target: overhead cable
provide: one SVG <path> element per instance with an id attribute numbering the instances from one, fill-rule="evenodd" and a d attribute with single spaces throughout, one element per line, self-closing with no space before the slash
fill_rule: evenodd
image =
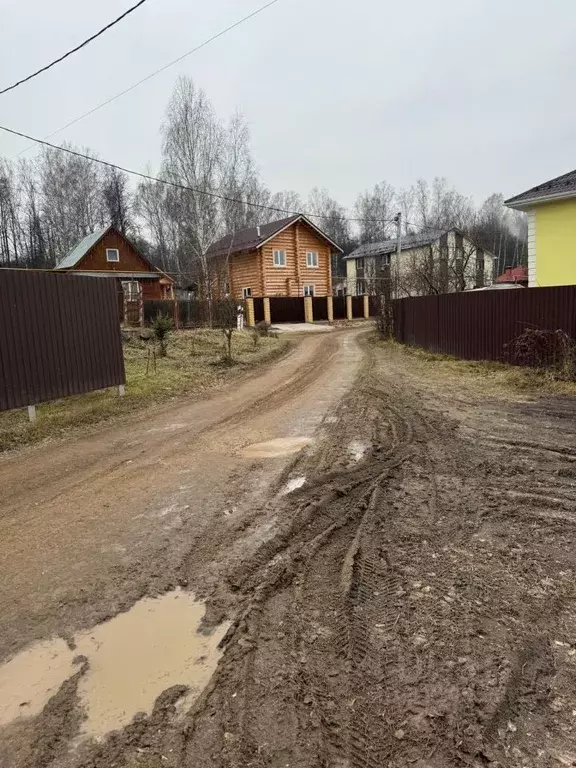
<path id="1" fill-rule="evenodd" d="M 140 1 L 127 10 L 122 14 L 97 32 L 72 49 L 53 61 L 27 76 L 0 91 L 1 95 L 13 90 L 43 73 L 55 66 L 82 49 L 116 25 L 144 4 L 148 0 L 138 0 Z"/>

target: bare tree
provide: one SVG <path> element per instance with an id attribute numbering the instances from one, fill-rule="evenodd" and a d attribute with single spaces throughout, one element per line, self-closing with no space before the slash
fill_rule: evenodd
<path id="1" fill-rule="evenodd" d="M 247 201 L 256 202 L 262 191 L 261 186 L 250 149 L 250 139 L 248 127 L 242 115 L 236 112 L 231 119 L 227 128 L 224 133 L 224 141 L 221 172 L 221 194 L 227 198 L 222 201 L 222 212 L 224 233 L 229 234 L 249 226 L 256 225 L 260 220 L 260 211 L 257 207 L 249 205 Z"/>
<path id="2" fill-rule="evenodd" d="M 54 261 L 49 254 L 44 223 L 40 210 L 39 183 L 32 163 L 25 159 L 21 159 L 18 170 L 20 191 L 20 216 L 22 236 L 24 247 L 26 266 L 33 268 L 46 268 L 54 266 Z"/>
<path id="3" fill-rule="evenodd" d="M 249 132 L 242 117 L 236 113 L 227 126 L 217 115 L 205 94 L 188 78 L 183 77 L 178 80 L 169 104 L 163 131 L 163 159 L 162 174 L 168 180 L 184 184 L 190 188 L 167 193 L 165 200 L 165 211 L 175 225 L 179 266 L 189 274 L 199 273 L 203 291 L 211 306 L 215 284 L 222 281 L 222 264 L 211 263 L 207 255 L 210 245 L 223 235 L 258 221 L 257 210 L 245 203 L 251 194 L 262 195 L 249 147 Z"/>
<path id="4" fill-rule="evenodd" d="M 185 267 L 192 271 L 197 263 L 201 271 L 204 293 L 210 300 L 212 293 L 209 266 L 206 252 L 221 232 L 221 223 L 218 199 L 214 196 L 219 193 L 222 178 L 221 167 L 225 141 L 223 128 L 204 92 L 196 87 L 190 78 L 181 77 L 177 82 L 168 106 L 163 132 L 163 174 L 167 179 L 187 185 L 191 189 L 175 191 L 170 207 L 172 216 L 178 223 L 180 241 L 185 240 Z"/>
<path id="5" fill-rule="evenodd" d="M 102 178 L 100 168 L 96 163 L 78 156 L 60 152 L 56 149 L 47 147 L 42 150 L 38 163 L 39 184 L 41 212 L 45 225 L 50 257 L 56 259 L 63 257 L 74 244 L 82 237 L 104 225 L 105 219 L 102 203 Z M 89 154 L 89 149 L 82 149 L 85 154 Z"/>
<path id="6" fill-rule="evenodd" d="M 400 211 L 404 230 L 404 234 L 408 235 L 414 226 L 412 220 L 414 213 L 416 198 L 416 190 L 413 186 L 408 188 L 403 188 L 398 191 L 397 196 L 398 210 Z"/>
<path id="7" fill-rule="evenodd" d="M 169 214 L 169 204 L 167 200 L 167 188 L 163 183 L 152 181 L 144 181 L 139 185 L 134 202 L 134 212 L 143 224 L 143 234 L 150 242 L 150 254 L 154 262 L 166 272 L 177 274 L 181 274 L 181 266 L 178 260 L 179 252 L 177 230 L 173 219 Z"/>
<path id="8" fill-rule="evenodd" d="M 21 255 L 20 248 L 20 231 L 18 213 L 18 195 L 12 166 L 6 161 L 0 161 L 0 261 L 5 264 L 19 264 Z"/>
<path id="9" fill-rule="evenodd" d="M 102 185 L 102 192 L 104 212 L 109 224 L 115 227 L 126 236 L 132 228 L 131 216 L 132 202 L 132 194 L 130 189 L 127 174 L 114 168 L 107 168 L 104 174 Z"/>
<path id="10" fill-rule="evenodd" d="M 474 223 L 475 211 L 471 199 L 464 196 L 448 185 L 446 179 L 437 177 L 430 186 L 424 179 L 418 179 L 414 192 L 415 204 L 416 224 L 419 229 L 444 231 L 454 228 L 459 228 L 465 231 L 469 231 Z"/>
<path id="11" fill-rule="evenodd" d="M 384 181 L 376 185 L 372 190 L 363 192 L 359 195 L 355 204 L 356 217 L 362 220 L 358 222 L 359 230 L 359 238 L 361 243 L 371 243 L 385 240 L 392 236 L 394 229 L 393 219 L 396 212 L 395 190 L 392 186 Z"/>

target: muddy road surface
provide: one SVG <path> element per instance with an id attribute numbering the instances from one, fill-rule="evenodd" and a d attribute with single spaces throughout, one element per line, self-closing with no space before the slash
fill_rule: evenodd
<path id="1" fill-rule="evenodd" d="M 448 766 L 576 766 L 576 615 L 574 599 L 576 536 L 576 403 L 568 397 L 519 398 L 505 392 L 490 392 L 473 376 L 442 377 L 402 350 L 373 343 L 365 332 L 348 331 L 305 339 L 291 355 L 266 372 L 204 402 L 170 408 L 79 441 L 22 453 L 0 463 L 4 494 L 1 528 L 0 638 L 4 663 L 0 674 L 0 765 L 12 768 L 200 768 L 280 767 L 301 768 L 444 768 Z"/>

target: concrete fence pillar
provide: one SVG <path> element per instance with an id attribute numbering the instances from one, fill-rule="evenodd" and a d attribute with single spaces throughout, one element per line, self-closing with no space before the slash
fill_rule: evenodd
<path id="1" fill-rule="evenodd" d="M 246 323 L 248 327 L 254 327 L 255 323 L 254 302 L 252 298 L 248 298 L 245 300 L 246 306 Z"/>
<path id="2" fill-rule="evenodd" d="M 264 298 L 263 300 L 264 322 L 269 325 L 271 325 L 271 317 L 270 298 Z"/>
<path id="3" fill-rule="evenodd" d="M 367 295 L 363 295 L 363 307 L 364 319 L 369 319 L 370 315 L 369 296 Z"/>
<path id="4" fill-rule="evenodd" d="M 326 300 L 327 300 L 327 312 L 328 322 L 332 323 L 334 319 L 333 310 L 333 298 L 332 296 L 328 296 Z"/>
<path id="5" fill-rule="evenodd" d="M 313 302 L 311 296 L 304 296 L 304 303 L 305 323 L 313 323 L 314 319 L 313 312 Z"/>
<path id="6" fill-rule="evenodd" d="M 350 321 L 353 319 L 352 300 L 352 296 L 348 295 L 346 297 L 346 310 L 347 320 Z"/>

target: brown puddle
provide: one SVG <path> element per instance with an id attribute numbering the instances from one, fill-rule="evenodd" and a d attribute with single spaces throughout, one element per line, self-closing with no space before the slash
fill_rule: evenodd
<path id="1" fill-rule="evenodd" d="M 204 689 L 215 669 L 221 654 L 217 647 L 229 625 L 220 625 L 210 636 L 198 633 L 204 613 L 204 604 L 194 599 L 193 595 L 178 589 L 159 598 L 141 600 L 129 611 L 74 637 L 77 648 L 72 652 L 61 638 L 31 646 L 0 668 L 0 725 L 9 723 L 18 717 L 38 714 L 63 682 L 78 670 L 72 659 L 81 654 L 88 658 L 89 668 L 79 681 L 78 693 L 86 718 L 82 724 L 80 737 L 98 737 L 127 725 L 138 712 L 151 712 L 156 698 L 166 689 L 177 684 L 189 685 L 191 691 L 186 698 L 188 704 Z"/>
<path id="2" fill-rule="evenodd" d="M 40 713 L 48 701 L 58 690 L 63 682 L 78 670 L 73 666 L 73 659 L 76 654 L 71 651 L 63 639 L 59 638 L 38 643 L 20 653 L 11 660 L 0 667 L 0 726 L 4 726 L 21 716 L 26 717 L 34 716 Z"/>
<path id="3" fill-rule="evenodd" d="M 312 442 L 312 438 L 308 437 L 294 437 L 290 438 L 279 438 L 268 441 L 247 446 L 242 452 L 244 456 L 252 458 L 273 458 L 296 453 Z"/>

